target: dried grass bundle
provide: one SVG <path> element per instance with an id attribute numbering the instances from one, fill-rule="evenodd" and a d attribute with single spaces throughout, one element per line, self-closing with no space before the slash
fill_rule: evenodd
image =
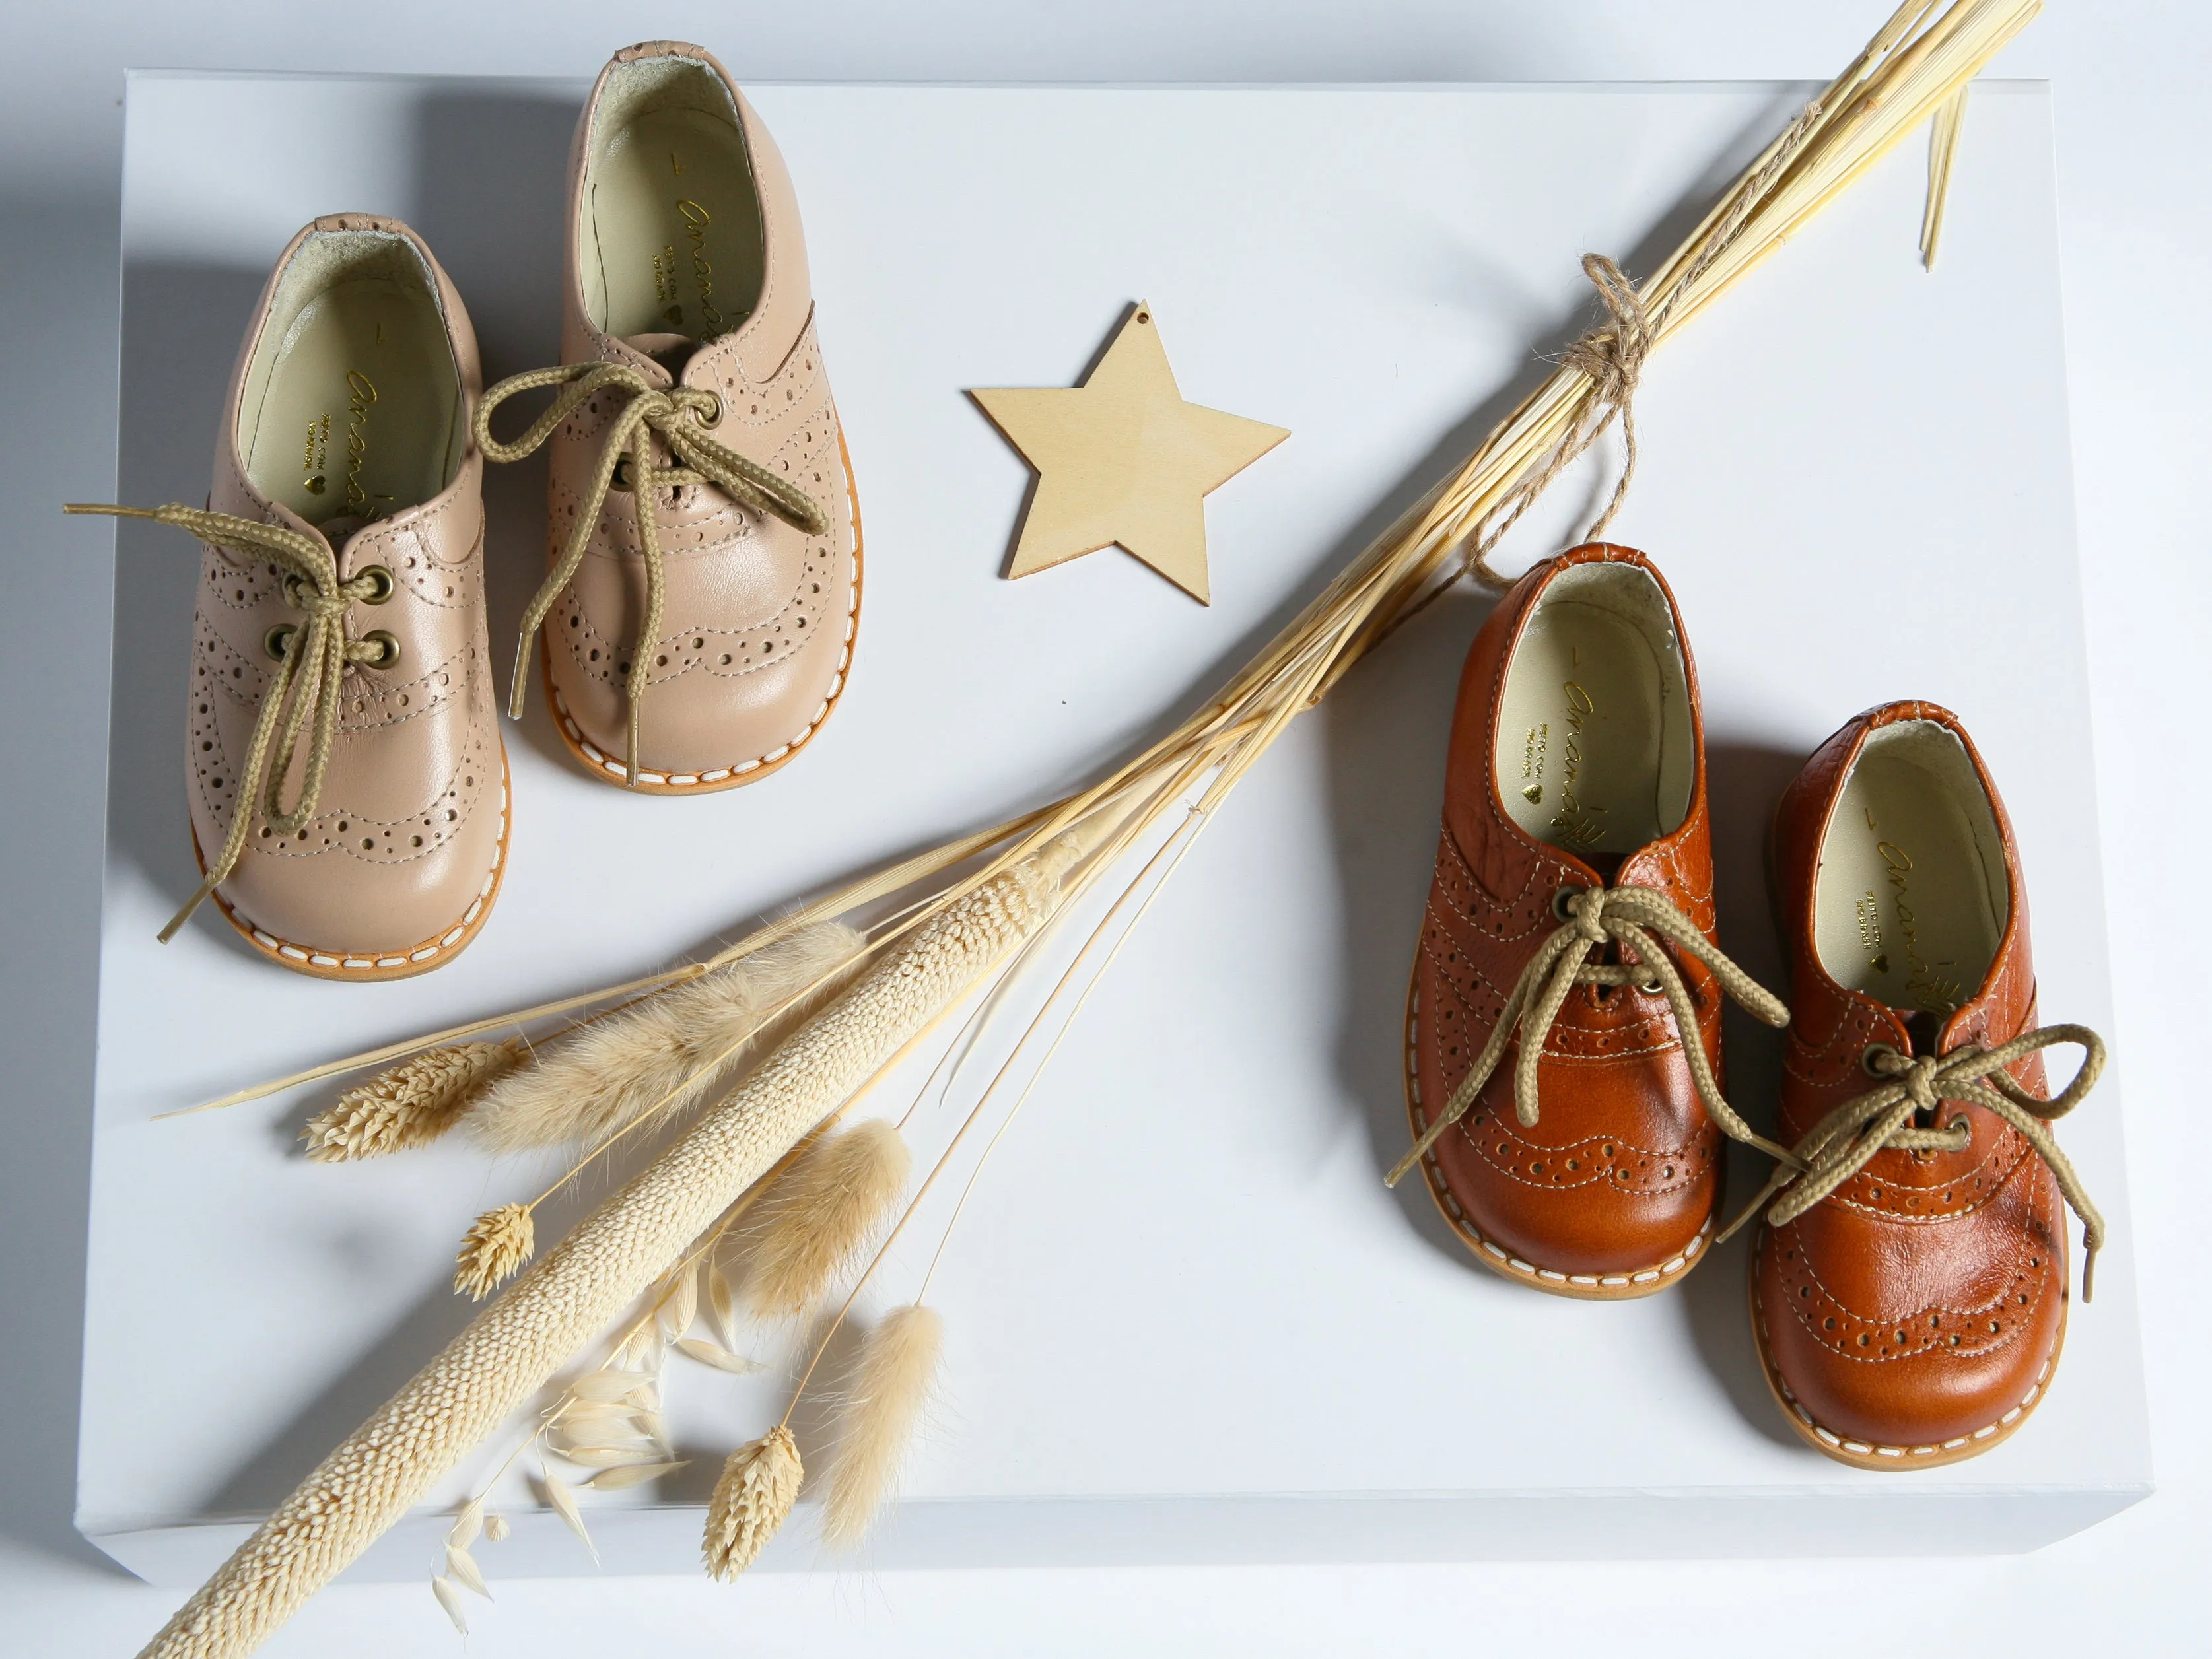
<path id="1" fill-rule="evenodd" d="M 499 1042 L 468 1042 L 429 1049 L 343 1093 L 334 1105 L 310 1119 L 301 1133 L 307 1159 L 323 1163 L 354 1161 L 425 1145 L 447 1132 L 482 1087 L 506 1075 L 524 1060 L 528 1050 L 518 1038 Z"/>
<path id="2" fill-rule="evenodd" d="M 943 1341 L 943 1320 L 934 1309 L 912 1304 L 889 1313 L 865 1340 L 838 1422 L 836 1446 L 823 1517 L 823 1535 L 831 1545 L 848 1548 L 861 1541 L 891 1491 L 935 1381 Z"/>
<path id="3" fill-rule="evenodd" d="M 892 1122 L 875 1118 L 817 1143 L 768 1197 L 757 1230 L 748 1239 L 749 1255 L 744 1295 L 756 1317 L 776 1319 L 794 1317 L 813 1306 L 836 1273 L 877 1232 L 904 1188 L 912 1166 L 908 1146 Z"/>
<path id="4" fill-rule="evenodd" d="M 674 1264 L 690 1261 L 698 1240 L 807 1134 L 893 1065 L 908 1046 L 1042 927 L 1062 901 L 1064 878 L 1097 844 L 1081 832 L 1063 836 L 924 918 L 855 983 L 788 1033 L 746 1080 L 583 1220 L 310 1474 L 145 1650 L 168 1659 L 231 1659 L 248 1651 L 419 1498 L 430 1482 L 501 1423 Z M 573 1494 L 548 1472 L 548 1498 L 581 1533 Z M 617 1356 L 659 1340 L 658 1330 L 626 1338 Z"/>
<path id="5" fill-rule="evenodd" d="M 788 1517 L 803 1480 L 803 1462 L 790 1430 L 780 1423 L 763 1437 L 732 1452 L 712 1494 L 702 1539 L 702 1557 L 707 1572 L 719 1581 L 732 1581 L 750 1565 Z"/>
<path id="6" fill-rule="evenodd" d="M 772 1163 L 880 1073 L 902 1048 L 1005 960 L 1071 892 L 1080 891 L 1171 812 L 1210 813 L 1285 728 L 1407 616 L 1481 560 L 1527 501 L 1622 412 L 1646 357 L 1784 242 L 1962 87 L 2039 9 L 2038 0 L 1908 0 L 1869 46 L 1721 198 L 1674 255 L 1643 283 L 1601 283 L 1613 322 L 1589 332 L 1466 463 L 1355 560 L 1218 695 L 1178 728 L 1104 780 L 1044 810 L 921 855 L 828 897 L 731 949 L 734 958 L 998 848 L 872 941 L 878 965 L 787 1038 L 745 1085 L 594 1212 L 312 1474 L 153 1640 L 146 1659 L 237 1659 L 353 1559 L 440 1475 L 615 1317 Z M 936 1366 L 934 1315 L 885 1321 L 881 1379 L 858 1391 L 879 1403 L 851 1421 L 847 1498 L 831 1497 L 839 1538 L 858 1535 L 890 1481 Z M 494 1028 L 511 1014 L 379 1054 L 380 1060 Z"/>
<path id="7" fill-rule="evenodd" d="M 465 1114 L 466 1132 L 487 1150 L 498 1154 L 605 1138 L 647 1117 L 677 1110 L 740 1063 L 793 1003 L 830 986 L 859 959 L 864 936 L 840 921 L 815 923 L 763 950 L 639 1001 L 543 1048 L 535 1064 L 508 1074 L 483 1093 Z"/>

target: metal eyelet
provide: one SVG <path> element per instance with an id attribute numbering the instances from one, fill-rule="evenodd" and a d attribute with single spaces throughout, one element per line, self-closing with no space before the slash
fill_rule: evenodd
<path id="1" fill-rule="evenodd" d="M 378 659 L 368 662 L 365 665 L 380 669 L 388 669 L 398 665 L 402 655 L 400 643 L 391 632 L 379 629 L 362 635 L 362 643 L 379 646 L 381 653 Z"/>
<path id="2" fill-rule="evenodd" d="M 305 586 L 304 579 L 296 574 L 288 574 L 283 579 L 281 590 L 285 603 L 295 609 L 305 609 L 302 596 Z"/>
<path id="3" fill-rule="evenodd" d="M 610 487 L 617 491 L 630 493 L 634 490 L 631 460 L 626 457 L 617 460 L 611 476 Z"/>
<path id="4" fill-rule="evenodd" d="M 271 627 L 266 633 L 263 642 L 264 652 L 273 659 L 282 663 L 293 637 L 299 630 L 295 625 L 286 623 Z"/>
<path id="5" fill-rule="evenodd" d="M 389 601 L 396 591 L 396 580 L 389 568 L 380 564 L 372 564 L 356 574 L 359 577 L 370 579 L 373 584 L 373 591 L 363 598 L 362 602 L 373 605 L 380 605 Z"/>
<path id="6" fill-rule="evenodd" d="M 1555 892 L 1550 907 L 1555 919 L 1563 922 L 1573 920 L 1573 914 L 1568 908 L 1570 902 L 1581 896 L 1583 890 L 1571 886 L 1563 886 Z"/>
<path id="7" fill-rule="evenodd" d="M 1663 994 L 1665 988 L 1663 982 L 1656 975 L 1639 983 L 1634 988 L 1645 995 L 1657 995 Z"/>
<path id="8" fill-rule="evenodd" d="M 1869 1044 L 1862 1054 L 1862 1066 L 1865 1073 L 1871 1077 L 1885 1079 L 1893 1076 L 1893 1072 L 1877 1066 L 1877 1056 L 1887 1055 L 1894 1060 L 1902 1060 L 1902 1054 L 1893 1045 L 1880 1042 Z"/>

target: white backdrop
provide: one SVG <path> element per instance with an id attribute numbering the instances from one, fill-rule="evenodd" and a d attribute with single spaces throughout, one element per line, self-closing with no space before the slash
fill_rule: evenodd
<path id="1" fill-rule="evenodd" d="M 2212 349 L 2193 325 L 2212 252 L 2200 203 L 2212 125 L 2200 95 L 2212 17 L 2181 0 L 2059 0 L 2001 65 L 2055 83 L 2078 491 L 2118 1015 L 2160 1494 L 2090 1534 L 2021 1560 L 1941 1560 L 1946 1540 L 1901 1537 L 1894 1570 L 1821 1565 L 1188 1570 L 772 1577 L 733 1595 L 700 1579 L 504 1583 L 472 1650 L 545 1656 L 681 1642 L 714 1652 L 1085 1653 L 1358 1652 L 1451 1642 L 1596 1653 L 1630 1641 L 1653 1652 L 1779 1642 L 1808 1653 L 2096 1644 L 2153 1652 L 2190 1650 L 2203 1639 L 2202 1558 L 2212 1535 L 2212 1474 L 2198 1413 L 2207 1360 L 2197 1262 L 2194 1022 L 2167 1020 L 2165 1003 L 2192 970 L 2162 860 L 2128 858 L 2145 830 L 2182 830 L 2207 817 L 2200 743 L 2172 712 L 2191 705 L 2210 604 L 2189 514 Z M 343 14 L 195 0 L 33 8 L 15 0 L 0 15 L 9 90 L 0 106 L 0 706 L 17 711 L 1 734 L 0 854 L 9 874 L 0 1036 L 0 1389 L 11 1429 L 0 1490 L 0 1644 L 9 1653 L 127 1653 L 162 1620 L 173 1599 L 117 1576 L 70 1532 L 88 1133 L 82 1094 L 91 1033 L 91 939 L 64 927 L 97 882 L 102 734 L 90 723 L 110 596 L 84 574 L 102 538 L 58 520 L 53 503 L 112 488 L 116 193 L 122 70 L 131 65 L 583 75 L 622 42 L 658 33 L 704 40 L 752 78 L 1189 81 L 1825 77 L 1878 21 L 1886 0 L 1784 8 L 1748 0 L 1123 0 L 1121 4 L 836 2 L 780 12 L 757 4 L 380 3 L 373 40 Z M 438 1616 L 418 1586 L 335 1592 L 296 1623 L 279 1650 L 337 1656 L 444 1650 Z"/>

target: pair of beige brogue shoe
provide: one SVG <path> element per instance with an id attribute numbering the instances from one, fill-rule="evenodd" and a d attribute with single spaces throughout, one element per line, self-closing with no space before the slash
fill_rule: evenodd
<path id="1" fill-rule="evenodd" d="M 187 781 L 193 842 L 205 879 L 161 935 L 167 939 L 209 896 L 256 949 L 291 969 L 337 980 L 385 980 L 427 971 L 451 959 L 480 932 L 499 892 L 514 817 L 486 627 L 483 467 L 550 447 L 549 573 L 524 616 L 509 708 L 520 715 L 535 640 L 556 728 L 591 775 L 640 792 L 683 796 L 761 779 L 805 746 L 838 701 L 849 664 L 860 590 L 860 536 L 850 469 L 816 336 L 805 252 L 790 177 L 772 139 L 719 62 L 697 46 L 662 40 L 624 49 L 601 72 L 579 124 L 570 160 L 561 365 L 483 388 L 476 339 L 459 295 L 420 236 L 395 219 L 347 213 L 316 219 L 283 250 L 248 328 L 231 383 L 206 508 L 72 508 L 153 518 L 185 530 L 203 544 L 189 692 Z M 512 442 L 494 436 L 489 417 L 507 398 L 544 390 L 553 399 Z"/>

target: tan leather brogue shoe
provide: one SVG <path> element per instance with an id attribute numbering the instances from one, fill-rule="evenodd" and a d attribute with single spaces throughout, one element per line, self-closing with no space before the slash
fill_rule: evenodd
<path id="1" fill-rule="evenodd" d="M 848 460 L 815 331 L 805 252 L 792 183 L 774 141 L 720 64 L 700 47 L 663 40 L 627 48 L 603 70 L 580 123 L 572 155 L 562 368 L 512 378 L 491 390 L 479 415 L 478 441 L 493 459 L 517 459 L 550 439 L 550 574 L 526 616 L 510 711 L 520 714 L 531 636 L 541 633 L 549 696 L 562 738 L 592 774 L 652 793 L 681 794 L 727 788 L 766 776 L 807 744 L 838 701 L 849 665 L 860 593 L 860 534 Z M 562 388 L 551 407 L 513 445 L 492 436 L 488 417 L 503 398 L 541 386 Z"/>
<path id="2" fill-rule="evenodd" d="M 1778 1026 L 1788 1013 L 1717 950 L 1699 702 L 1694 671 L 1671 592 L 1643 554 L 1590 544 L 1533 569 L 1505 596 L 1479 632 L 1464 667 L 1449 748 L 1443 833 L 1408 1001 L 1407 1081 L 1414 1148 L 1389 1177 L 1394 1183 L 1418 1161 L 1446 1218 L 1481 1261 L 1510 1279 L 1558 1294 L 1597 1299 L 1638 1297 L 1677 1282 L 1708 1243 L 1721 1184 L 1721 1131 L 1762 1145 L 1720 1094 L 1722 994 Z"/>
<path id="3" fill-rule="evenodd" d="M 474 939 L 493 905 L 502 874 L 509 807 L 486 638 L 480 459 L 471 440 L 471 410 L 482 385 L 474 335 L 459 296 L 419 236 L 392 219 L 343 214 L 314 221 L 280 257 L 247 332 L 229 390 L 207 509 L 72 507 L 156 519 L 186 530 L 204 544 L 189 696 L 186 780 L 194 842 L 206 878 L 161 935 L 167 939 L 208 895 L 255 947 L 286 968 L 333 979 L 380 980 L 421 973 L 448 961 Z"/>
<path id="4" fill-rule="evenodd" d="M 1829 1456 L 1867 1468 L 1931 1467 L 1975 1455 L 2014 1433 L 2048 1389 L 2066 1325 L 2068 1274 L 2062 1201 L 2077 1210 L 2093 1261 L 2104 1225 L 2047 1127 L 2094 1087 L 2105 1053 L 2096 1035 L 2079 1026 L 2038 1027 L 2026 896 L 2008 818 L 1983 762 L 1954 714 L 1927 703 L 1899 702 L 1860 715 L 1826 742 L 1784 796 L 1773 834 L 1776 895 L 1792 962 L 1793 1015 L 1782 1103 L 1783 1133 L 1796 1147 L 1778 1174 L 1755 1242 L 1749 1284 L 1753 1325 L 1768 1382 L 1797 1433 Z M 2057 1042 L 2081 1045 L 2085 1063 L 2066 1091 L 2048 1098 L 2041 1050 Z"/>

